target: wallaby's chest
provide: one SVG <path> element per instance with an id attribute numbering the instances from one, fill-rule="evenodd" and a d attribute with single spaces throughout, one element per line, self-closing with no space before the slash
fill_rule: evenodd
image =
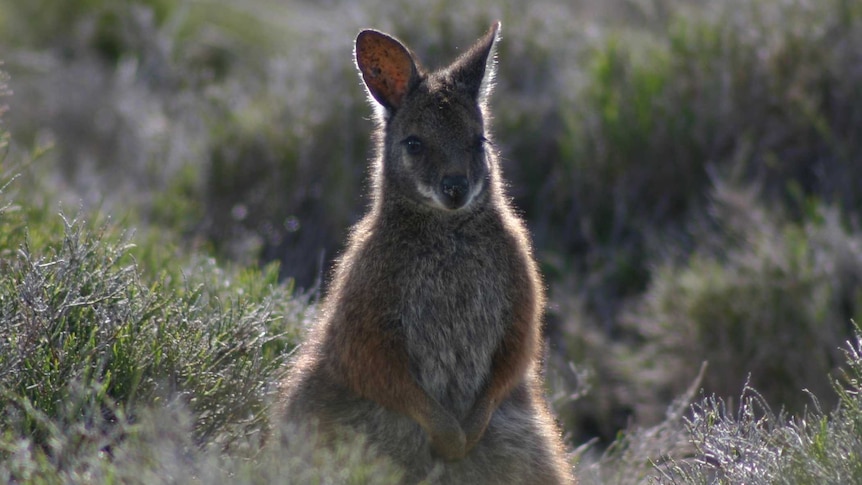
<path id="1" fill-rule="evenodd" d="M 511 320 L 510 261 L 497 243 L 487 241 L 481 244 L 454 235 L 450 238 L 442 237 L 406 251 L 410 253 L 399 280 L 398 309 L 410 359 L 411 371 L 425 390 L 445 406 L 461 416 L 470 409 L 490 369 L 492 356 Z"/>

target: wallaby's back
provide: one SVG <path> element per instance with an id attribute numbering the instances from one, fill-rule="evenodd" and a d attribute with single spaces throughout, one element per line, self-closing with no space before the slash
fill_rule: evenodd
<path id="1" fill-rule="evenodd" d="M 494 67 L 493 47 L 498 37 L 498 23 L 481 40 L 446 69 L 426 74 L 402 43 L 377 31 L 362 31 L 356 41 L 356 62 L 378 110 L 379 152 L 373 167 L 373 203 L 368 215 L 355 227 L 321 307 L 320 317 L 283 384 L 280 415 L 293 425 L 313 424 L 322 435 L 332 437 L 348 429 L 366 435 L 372 445 L 406 469 L 406 483 L 426 479 L 433 483 L 572 483 L 558 432 L 543 397 L 539 367 L 540 323 L 544 302 L 541 283 L 524 225 L 514 214 L 504 194 L 498 162 L 485 123 Z"/>

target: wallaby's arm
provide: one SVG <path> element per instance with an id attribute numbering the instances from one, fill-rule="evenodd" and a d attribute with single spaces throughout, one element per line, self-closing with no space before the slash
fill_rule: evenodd
<path id="1" fill-rule="evenodd" d="M 499 405 L 522 380 L 535 356 L 540 341 L 540 330 L 535 321 L 536 317 L 535 313 L 541 305 L 536 301 L 538 281 L 530 277 L 528 268 L 523 268 L 516 279 L 519 290 L 513 302 L 513 320 L 507 330 L 493 356 L 490 374 L 482 392 L 462 425 L 466 435 L 466 453 L 478 443 L 485 431 L 492 415 Z"/>
<path id="2" fill-rule="evenodd" d="M 346 385 L 361 397 L 372 400 L 385 407 L 408 416 L 418 423 L 429 436 L 431 445 L 436 454 L 449 461 L 465 457 L 465 434 L 455 417 L 424 391 L 409 371 L 405 346 L 397 334 L 396 325 L 386 326 L 372 320 L 371 314 L 360 316 L 346 325 L 339 325 L 343 332 L 336 337 L 335 358 Z"/>

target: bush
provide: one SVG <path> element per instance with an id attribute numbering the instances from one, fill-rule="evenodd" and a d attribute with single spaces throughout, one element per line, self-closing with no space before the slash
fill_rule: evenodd
<path id="1" fill-rule="evenodd" d="M 842 484 L 862 481 L 862 406 L 859 384 L 862 379 L 862 340 L 857 326 L 855 341 L 847 343 L 845 350 L 847 364 L 840 379 L 834 379 L 832 383 L 839 399 L 837 407 L 831 410 L 824 410 L 816 397 L 812 397 L 812 408 L 797 417 L 790 417 L 782 411 L 775 413 L 756 390 L 747 386 L 734 413 L 723 400 L 715 397 L 705 398 L 692 407 L 693 413 L 685 425 L 696 449 L 694 457 L 665 466 L 666 471 L 656 483 L 707 483 Z"/>
<path id="2" fill-rule="evenodd" d="M 858 483 L 862 478 L 862 433 L 862 398 L 860 392 L 862 377 L 862 335 L 857 325 L 852 341 L 844 342 L 845 365 L 837 378 L 830 379 L 837 401 L 835 408 L 824 408 L 818 396 L 809 393 L 809 408 L 794 416 L 783 410 L 775 412 L 758 391 L 746 383 L 735 407 L 726 399 L 713 395 L 694 399 L 704 370 L 683 395 L 669 408 L 663 422 L 647 428 L 632 427 L 622 434 L 598 457 L 587 451 L 578 468 L 580 484 L 615 483 L 619 485 L 641 483 L 670 484 L 732 484 L 741 483 L 764 484 L 833 484 Z"/>
<path id="3" fill-rule="evenodd" d="M 758 206 L 748 194 L 721 188 L 716 196 L 715 228 L 717 239 L 704 244 L 682 265 L 670 263 L 659 267 L 640 305 L 626 314 L 627 325 L 642 336 L 645 349 L 638 363 L 646 368 L 661 369 L 654 381 L 639 383 L 677 395 L 702 361 L 708 361 L 710 368 L 703 381 L 706 391 L 722 397 L 734 396 L 749 373 L 751 385 L 769 402 L 779 404 L 792 411 L 800 411 L 807 401 L 803 388 L 819 396 L 826 395 L 830 384 L 822 378 L 840 364 L 839 345 L 851 335 L 850 319 L 862 317 L 862 234 L 849 228 L 837 209 L 816 204 L 805 223 L 786 222 L 780 215 Z"/>
<path id="4" fill-rule="evenodd" d="M 600 313 L 607 307 L 619 307 L 620 300 L 642 292 L 650 278 L 649 254 L 662 251 L 660 235 L 677 234 L 680 251 L 691 249 L 684 227 L 692 220 L 703 217 L 710 185 L 716 177 L 734 183 L 760 182 L 765 203 L 786 206 L 794 217 L 802 217 L 799 194 L 820 198 L 855 213 L 862 203 L 853 181 L 862 179 L 862 166 L 854 161 L 862 157 L 862 98 L 858 89 L 860 73 L 845 68 L 861 55 L 862 11 L 856 3 L 839 0 L 811 3 L 763 1 L 728 2 L 696 10 L 678 9 L 665 29 L 636 33 L 630 28 L 606 36 L 591 46 L 581 63 L 585 80 L 571 103 L 559 106 L 564 126 L 558 137 L 560 170 L 544 172 L 559 177 L 551 193 L 534 190 L 530 193 L 546 198 L 529 206 L 541 209 L 528 215 L 557 229 L 547 242 L 538 234 L 541 246 L 572 254 L 585 265 L 584 274 L 605 274 L 587 304 Z"/>
<path id="5" fill-rule="evenodd" d="M 308 302 L 302 297 L 292 296 L 290 287 L 277 284 L 277 266 L 262 270 L 225 270 L 204 256 L 187 259 L 183 265 L 157 262 L 158 274 L 139 267 L 132 239 L 103 223 L 63 217 L 28 218 L 27 212 L 35 209 L 6 202 L 0 215 L 0 267 L 5 277 L 0 281 L 0 410 L 3 426 L 0 436 L 0 470 L 14 481 L 27 481 L 46 470 L 70 479 L 84 472 L 97 459 L 108 457 L 124 440 L 145 409 L 175 402 L 189 410 L 189 442 L 230 449 L 257 441 L 268 426 L 266 411 L 275 382 L 304 325 Z M 145 260 L 155 256 L 141 252 Z"/>

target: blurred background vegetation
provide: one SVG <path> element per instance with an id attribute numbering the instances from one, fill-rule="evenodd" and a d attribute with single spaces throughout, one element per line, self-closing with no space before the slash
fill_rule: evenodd
<path id="1" fill-rule="evenodd" d="M 32 292 L 42 284 L 59 339 L 80 332 L 89 339 L 78 370 L 61 365 L 37 372 L 24 359 L 0 358 L 15 396 L 23 432 L 41 427 L 36 416 L 65 416 L 76 411 L 56 408 L 60 396 L 155 402 L 173 393 L 188 394 L 194 440 L 224 444 L 260 430 L 271 385 L 247 382 L 249 374 L 271 380 L 296 342 L 351 224 L 366 208 L 371 110 L 351 59 L 352 40 L 360 28 L 375 27 L 403 39 L 432 67 L 449 60 L 498 19 L 503 20 L 493 126 L 513 198 L 530 226 L 552 300 L 547 318 L 549 391 L 573 447 L 597 437 L 600 449 L 614 441 L 621 429 L 661 425 L 669 405 L 690 386 L 707 360 L 700 387 L 721 399 L 739 396 L 747 381 L 773 407 L 799 413 L 811 405 L 810 390 L 826 410 L 840 402 L 829 379 L 844 362 L 843 346 L 862 317 L 862 6 L 854 0 L 600 0 L 478 1 L 467 4 L 450 0 L 401 1 L 151 0 L 0 0 L 0 68 L 9 75 L 4 103 L 0 259 L 5 296 L 0 299 L 8 345 L 26 345 L 46 362 L 53 359 L 22 331 Z M 132 341 L 79 324 L 106 312 L 106 321 L 137 322 L 152 349 L 189 331 L 175 322 L 192 322 L 196 338 L 165 352 L 168 361 L 149 353 L 121 362 Z M 88 294 L 126 292 L 131 306 L 77 315 Z M 221 344 L 245 356 L 233 367 L 203 354 Z M 91 390 L 56 387 L 71 376 L 105 384 Z M 51 380 L 54 394 L 35 394 L 25 377 Z M 89 244 L 96 248 L 92 266 L 72 264 Z M 104 286 L 87 286 L 69 275 L 98 275 Z M 104 405 L 96 422 L 127 419 Z M 225 396 L 250 396 L 246 409 L 236 408 Z M 44 260 L 69 271 L 48 277 Z M 111 363 L 90 359 L 111 349 Z M 65 295 L 83 291 L 79 305 Z"/>

